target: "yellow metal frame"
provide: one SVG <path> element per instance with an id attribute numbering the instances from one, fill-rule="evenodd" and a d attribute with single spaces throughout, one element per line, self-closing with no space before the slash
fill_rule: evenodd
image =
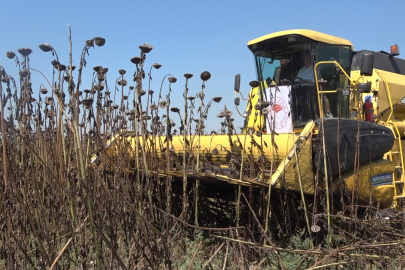
<path id="1" fill-rule="evenodd" d="M 316 63 L 314 67 L 314 71 L 315 81 L 317 92 L 318 98 L 318 102 L 320 113 L 320 118 L 323 118 L 324 113 L 323 110 L 323 100 L 322 102 L 321 94 L 326 93 L 337 93 L 337 90 L 333 90 L 323 91 L 319 89 L 319 86 L 317 73 L 316 71 L 318 66 L 322 65 L 323 64 L 334 64 L 339 67 L 339 68 L 349 80 L 351 84 L 353 83 L 352 79 L 350 77 L 337 61 L 321 61 L 317 63 Z"/>

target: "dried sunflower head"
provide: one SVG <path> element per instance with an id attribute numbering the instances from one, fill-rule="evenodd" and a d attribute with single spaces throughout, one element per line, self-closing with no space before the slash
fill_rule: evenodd
<path id="1" fill-rule="evenodd" d="M 102 70 L 102 66 L 98 66 L 100 65 L 93 67 L 93 70 L 98 73 Z"/>
<path id="2" fill-rule="evenodd" d="M 81 102 L 86 106 L 91 106 L 93 102 L 93 98 L 86 98 L 88 99 L 85 99 Z"/>
<path id="3" fill-rule="evenodd" d="M 312 225 L 314 226 L 311 226 L 311 231 L 314 232 L 319 232 L 320 230 L 320 226 L 316 225 Z"/>
<path id="4" fill-rule="evenodd" d="M 222 118 L 226 116 L 225 112 L 223 111 L 221 111 L 217 116 L 218 118 Z"/>
<path id="5" fill-rule="evenodd" d="M 160 100 L 159 107 L 163 109 L 164 109 L 168 107 L 169 106 L 168 101 L 164 100 L 162 100 L 161 102 Z"/>
<path id="6" fill-rule="evenodd" d="M 27 70 L 23 70 L 19 72 L 19 75 L 24 78 L 28 76 L 29 72 Z"/>
<path id="7" fill-rule="evenodd" d="M 250 86 L 254 88 L 259 86 L 260 83 L 257 81 L 251 81 L 249 84 Z"/>
<path id="8" fill-rule="evenodd" d="M 29 56 L 32 52 L 33 51 L 29 48 L 24 48 L 26 47 L 18 49 L 18 52 L 25 57 L 25 56 Z"/>
<path id="9" fill-rule="evenodd" d="M 58 64 L 57 66 L 56 64 L 56 69 L 60 71 L 62 71 L 66 70 L 66 66 L 62 64 Z"/>
<path id="10" fill-rule="evenodd" d="M 181 110 L 177 107 L 172 107 L 171 110 L 172 112 L 179 113 L 180 111 Z"/>
<path id="11" fill-rule="evenodd" d="M 95 36 L 94 41 L 96 45 L 101 47 L 102 46 L 105 44 L 105 39 L 101 37 L 96 37 Z"/>
<path id="12" fill-rule="evenodd" d="M 131 62 L 134 64 L 139 64 L 141 62 L 141 58 L 138 56 L 134 56 L 136 57 L 131 58 Z"/>
<path id="13" fill-rule="evenodd" d="M 205 81 L 209 80 L 211 76 L 210 72 L 206 71 L 205 71 L 201 73 L 200 78 L 204 81 Z"/>
<path id="14" fill-rule="evenodd" d="M 117 81 L 118 86 L 119 85 L 126 86 L 127 85 L 127 81 L 124 79 L 125 80 L 121 80 Z"/>
<path id="15" fill-rule="evenodd" d="M 49 91 L 45 88 L 41 88 L 40 91 L 42 94 L 47 94 L 48 92 Z"/>
<path id="16" fill-rule="evenodd" d="M 123 69 L 121 69 L 118 71 L 120 75 L 123 75 L 127 72 Z"/>
<path id="17" fill-rule="evenodd" d="M 155 62 L 152 66 L 156 69 L 160 69 L 158 68 L 162 67 L 162 65 L 158 63 Z"/>
<path id="18" fill-rule="evenodd" d="M 155 94 L 154 93 L 154 91 L 150 89 L 149 91 L 148 89 L 148 94 L 151 95 Z"/>
<path id="19" fill-rule="evenodd" d="M 217 96 L 213 98 L 213 101 L 217 103 L 219 103 L 222 99 L 222 97 L 219 97 Z"/>
<path id="20" fill-rule="evenodd" d="M 43 52 L 47 52 L 52 51 L 53 47 L 47 43 L 43 43 L 45 44 L 40 44 L 39 47 Z"/>
<path id="21" fill-rule="evenodd" d="M 155 110 L 159 107 L 154 103 L 151 105 L 150 106 L 151 111 Z"/>
<path id="22" fill-rule="evenodd" d="M 15 53 L 13 51 L 10 51 L 6 52 L 6 54 L 7 58 L 12 59 L 15 57 Z"/>
<path id="23" fill-rule="evenodd" d="M 173 76 L 172 76 L 168 78 L 168 79 L 170 83 L 174 83 L 178 80 Z"/>
<path id="24" fill-rule="evenodd" d="M 186 79 L 189 79 L 193 77 L 193 74 L 189 73 L 185 73 L 184 76 Z"/>
<path id="25" fill-rule="evenodd" d="M 54 100 L 52 97 L 46 97 L 44 101 L 45 104 L 49 105 L 53 104 Z"/>
<path id="26" fill-rule="evenodd" d="M 212 151 L 212 155 L 218 155 L 219 154 L 219 150 L 216 148 L 215 147 Z"/>
<path id="27" fill-rule="evenodd" d="M 233 114 L 233 112 L 227 109 L 225 109 L 225 112 L 227 117 L 231 117 Z M 232 121 L 233 121 L 233 119 L 229 119 Z"/>
<path id="28" fill-rule="evenodd" d="M 145 43 L 140 46 L 139 47 L 140 50 L 144 53 L 149 53 L 153 48 L 154 47 L 146 43 Z"/>

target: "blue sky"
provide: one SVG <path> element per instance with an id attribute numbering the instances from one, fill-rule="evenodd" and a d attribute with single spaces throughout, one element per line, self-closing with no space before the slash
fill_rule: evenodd
<path id="1" fill-rule="evenodd" d="M 219 121 L 215 116 L 226 105 L 235 113 L 233 86 L 235 74 L 240 73 L 242 93 L 247 94 L 249 90 L 248 82 L 255 79 L 253 58 L 246 45 L 248 41 L 263 35 L 278 31 L 292 29 L 309 29 L 326 33 L 350 40 L 356 50 L 364 49 L 389 51 L 389 45 L 397 44 L 405 50 L 404 19 L 405 1 L 399 1 L 264 1 L 175 1 L 78 1 L 22 0 L 17 2 L 11 1 L 2 1 L 0 12 L 0 63 L 10 75 L 18 79 L 18 71 L 13 61 L 5 57 L 5 53 L 11 50 L 16 52 L 19 47 L 30 47 L 34 52 L 30 57 L 32 67 L 40 70 L 50 78 L 52 77 L 51 54 L 42 52 L 37 45 L 48 42 L 56 49 L 62 63 L 68 64 L 69 55 L 68 24 L 72 26 L 74 65 L 79 65 L 80 53 L 86 40 L 98 36 L 104 37 L 106 41 L 105 47 L 90 49 L 81 89 L 91 88 L 92 67 L 98 65 L 109 68 L 108 77 L 110 90 L 114 88 L 114 82 L 118 75 L 118 69 L 127 70 L 126 79 L 131 82 L 134 66 L 129 59 L 140 54 L 138 46 L 146 42 L 155 47 L 145 61 L 148 69 L 155 61 L 163 65 L 161 69 L 153 71 L 152 89 L 158 91 L 163 77 L 169 72 L 179 79 L 172 87 L 172 105 L 182 108 L 185 79 L 183 73 L 193 73 L 194 77 L 190 80 L 189 93 L 194 95 L 201 90 L 200 73 L 206 70 L 213 75 L 206 85 L 206 101 L 215 96 L 223 96 L 223 101 L 211 107 L 207 125 L 207 131 L 220 128 Z M 34 91 L 38 90 L 43 80 L 34 75 L 33 84 Z M 242 126 L 242 119 L 235 116 L 237 126 Z M 167 82 L 162 91 L 167 92 Z M 246 104 L 242 103 L 242 111 Z"/>

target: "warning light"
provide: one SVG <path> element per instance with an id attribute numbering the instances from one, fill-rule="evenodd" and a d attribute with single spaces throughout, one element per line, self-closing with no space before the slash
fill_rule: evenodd
<path id="1" fill-rule="evenodd" d="M 399 54 L 399 47 L 396 43 L 394 46 L 393 44 L 390 48 L 390 55 L 394 56 L 398 56 Z"/>

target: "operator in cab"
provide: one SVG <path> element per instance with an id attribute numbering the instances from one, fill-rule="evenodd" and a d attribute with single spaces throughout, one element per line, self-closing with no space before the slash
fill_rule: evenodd
<path id="1" fill-rule="evenodd" d="M 301 83 L 302 85 L 306 84 L 307 85 L 313 85 L 315 80 L 314 74 L 314 70 L 309 54 L 305 53 L 304 56 L 304 65 L 299 71 L 296 77 L 295 82 L 297 83 Z"/>
<path id="2" fill-rule="evenodd" d="M 298 116 L 296 120 L 298 124 L 305 122 L 311 119 L 314 120 L 319 117 L 319 111 L 318 107 L 316 87 L 315 83 L 314 68 L 313 63 L 311 60 L 310 53 L 306 50 L 303 57 L 304 66 L 299 70 L 297 75 L 294 81 L 298 87 L 296 90 L 295 98 L 297 99 L 293 103 L 296 107 L 297 116 Z M 323 103 L 324 117 L 328 118 L 333 117 L 330 111 L 329 99 L 323 94 Z"/>

